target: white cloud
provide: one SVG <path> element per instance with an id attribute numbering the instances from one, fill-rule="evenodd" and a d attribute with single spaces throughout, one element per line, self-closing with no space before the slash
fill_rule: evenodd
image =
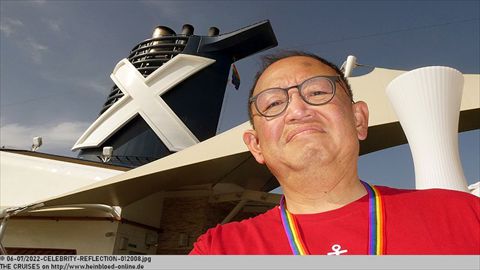
<path id="1" fill-rule="evenodd" d="M 106 81 L 108 82 L 102 81 L 86 80 L 82 80 L 78 82 L 80 86 L 87 89 L 87 90 L 91 90 L 90 89 L 103 95 L 105 95 L 109 93 L 109 91 L 113 85 L 113 82 L 111 81 Z"/>
<path id="2" fill-rule="evenodd" d="M 35 125 L 27 126 L 15 123 L 1 126 L 0 131 L 0 146 L 11 147 L 21 149 L 30 149 L 32 142 L 32 137 L 41 136 L 43 140 L 43 144 L 39 151 L 43 152 L 47 152 L 55 154 L 66 153 L 68 152 L 76 141 L 88 127 L 90 123 L 82 122 L 63 122 L 49 125 Z"/>
<path id="3" fill-rule="evenodd" d="M 6 17 L 6 21 L 10 24 L 16 26 L 23 26 L 23 22 L 17 19 L 7 18 Z"/>
<path id="4" fill-rule="evenodd" d="M 14 35 L 14 39 L 20 48 L 27 51 L 27 52 L 31 57 L 34 62 L 38 64 L 42 62 L 43 54 L 48 51 L 48 47 L 40 43 L 32 38 L 28 38 L 25 40 L 23 36 L 18 35 Z M 4 34 L 8 37 L 19 32 L 24 25 L 23 21 L 6 17 L 0 21 L 0 32 Z M 52 21 L 50 27 L 52 29 L 58 28 L 60 31 L 60 25 Z M 25 32 L 25 28 L 21 31 Z"/>
<path id="5" fill-rule="evenodd" d="M 0 32 L 5 34 L 7 37 L 16 32 L 17 32 L 19 27 L 23 26 L 23 22 L 17 19 L 14 19 L 6 17 L 6 18 L 0 21 Z"/>
<path id="6" fill-rule="evenodd" d="M 108 76 L 94 76 L 87 77 L 78 75 L 58 76 L 58 72 L 49 70 L 43 70 L 41 73 L 43 79 L 56 84 L 71 85 L 75 85 L 77 89 L 79 86 L 82 93 L 92 94 L 98 97 L 105 97 L 109 92 L 111 88 L 114 84 L 113 81 L 108 78 Z M 97 77 L 93 79 L 92 77 Z"/>
<path id="7" fill-rule="evenodd" d="M 0 24 L 0 32 L 5 34 L 7 37 L 11 35 L 13 31 L 12 27 L 9 25 L 5 24 L 1 23 L 3 24 Z"/>
<path id="8" fill-rule="evenodd" d="M 61 25 L 60 21 L 50 20 L 45 20 L 45 22 L 51 31 L 52 30 L 54 32 L 60 32 L 62 28 Z"/>
<path id="9" fill-rule="evenodd" d="M 48 52 L 48 47 L 39 43 L 33 39 L 29 38 L 26 42 L 26 46 L 32 58 L 35 63 L 40 64 L 42 61 L 43 55 L 47 50 Z"/>

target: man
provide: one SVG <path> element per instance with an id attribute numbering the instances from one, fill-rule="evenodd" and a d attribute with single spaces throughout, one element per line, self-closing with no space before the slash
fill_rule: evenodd
<path id="1" fill-rule="evenodd" d="M 374 187 L 360 180 L 358 174 L 359 141 L 367 138 L 368 120 L 368 108 L 365 102 L 353 102 L 350 86 L 343 74 L 336 66 L 317 56 L 301 52 L 290 52 L 267 58 L 264 69 L 258 73 L 250 97 L 249 108 L 253 129 L 245 131 L 243 139 L 256 161 L 267 166 L 280 183 L 285 195 L 280 205 L 254 218 L 217 226 L 201 236 L 195 244 L 191 254 L 312 254 L 339 255 L 380 254 L 480 254 L 480 203 L 478 198 L 467 193 L 437 189 L 427 190 L 402 190 L 379 186 Z"/>

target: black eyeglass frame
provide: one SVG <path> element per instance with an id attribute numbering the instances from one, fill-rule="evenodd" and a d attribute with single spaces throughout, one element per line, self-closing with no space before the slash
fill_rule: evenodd
<path id="1" fill-rule="evenodd" d="M 264 90 L 249 99 L 249 107 L 253 102 L 256 109 L 259 114 L 264 117 L 269 118 L 275 117 L 283 113 L 287 109 L 289 104 L 291 100 L 290 95 L 288 95 L 288 91 L 293 88 L 297 88 L 300 96 L 304 102 L 310 105 L 315 106 L 319 106 L 324 105 L 330 102 L 334 97 L 336 93 L 336 82 L 342 83 L 343 81 L 340 75 L 324 76 L 326 75 L 320 75 L 309 78 L 305 80 L 300 84 L 291 86 L 287 88 L 282 88 L 278 87 L 270 88 Z M 288 98 L 287 103 L 283 110 L 276 114 L 272 115 L 264 115 L 259 109 L 256 101 L 259 95 L 267 91 L 272 90 L 279 90 L 283 90 L 286 94 Z M 303 86 L 305 83 L 317 78 L 324 78 L 328 79 L 332 86 L 332 94 L 331 98 L 324 102 L 317 104 L 309 102 L 304 96 L 302 92 Z M 353 104 L 352 98 L 345 87 L 342 85 L 340 86 L 344 89 L 347 95 L 351 100 Z"/>

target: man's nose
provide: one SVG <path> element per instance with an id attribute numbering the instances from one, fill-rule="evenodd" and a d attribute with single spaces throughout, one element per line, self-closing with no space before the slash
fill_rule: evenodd
<path id="1" fill-rule="evenodd" d="M 290 122 L 303 119 L 312 116 L 310 105 L 305 102 L 300 95 L 300 94 L 296 87 L 295 90 L 291 92 L 290 97 L 290 101 L 288 106 L 286 110 L 286 122 Z"/>

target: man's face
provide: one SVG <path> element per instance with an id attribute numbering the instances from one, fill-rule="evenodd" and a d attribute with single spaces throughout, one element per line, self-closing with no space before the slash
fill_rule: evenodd
<path id="1" fill-rule="evenodd" d="M 309 105 L 302 100 L 297 89 L 293 88 L 289 91 L 290 103 L 283 113 L 273 118 L 266 118 L 258 114 L 253 103 L 251 107 L 255 129 L 248 131 L 244 134 L 244 140 L 248 147 L 259 163 L 265 163 L 276 176 L 276 171 L 292 170 L 300 170 L 314 162 L 320 166 L 345 162 L 350 162 L 358 158 L 358 139 L 366 138 L 366 127 L 364 122 L 359 129 L 359 122 L 363 121 L 357 116 L 363 117 L 366 109 L 366 116 L 368 120 L 368 110 L 365 103 L 352 105 L 350 100 L 341 84 L 336 82 L 336 95 L 328 104 L 317 106 Z M 337 75 L 333 69 L 313 58 L 301 56 L 296 56 L 280 60 L 268 67 L 259 79 L 254 90 L 253 96 L 266 89 L 276 87 L 285 88 L 300 84 L 307 79 L 318 75 L 333 76 Z M 362 107 L 359 115 L 357 106 Z"/>

